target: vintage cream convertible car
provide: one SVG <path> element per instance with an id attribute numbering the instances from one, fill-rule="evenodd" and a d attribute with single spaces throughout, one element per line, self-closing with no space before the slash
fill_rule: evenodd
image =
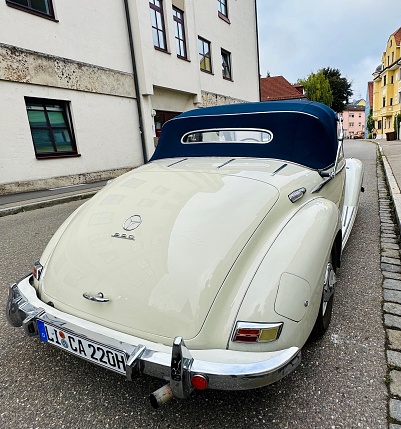
<path id="1" fill-rule="evenodd" d="M 265 386 L 278 380 L 295 369 L 301 361 L 301 349 L 310 337 L 319 338 L 326 330 L 330 322 L 336 281 L 335 273 L 356 215 L 362 183 L 363 170 L 361 162 L 355 159 L 344 159 L 341 127 L 335 113 L 322 104 L 306 101 L 249 103 L 200 109 L 186 112 L 165 124 L 159 143 L 150 162 L 116 179 L 72 214 L 54 235 L 30 275 L 10 287 L 7 308 L 8 322 L 15 327 L 23 326 L 26 333 L 89 361 L 122 374 L 131 380 L 138 374 L 147 374 L 164 380 L 168 383 L 151 395 L 152 405 L 157 406 L 174 397 L 185 398 L 195 389 L 243 390 Z"/>

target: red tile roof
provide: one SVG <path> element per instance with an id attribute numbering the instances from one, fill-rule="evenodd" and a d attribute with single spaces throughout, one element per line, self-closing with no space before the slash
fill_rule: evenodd
<path id="1" fill-rule="evenodd" d="M 397 46 L 399 46 L 401 41 L 401 27 L 393 33 L 392 36 L 394 36 L 396 43 Z"/>
<path id="2" fill-rule="evenodd" d="M 276 76 L 272 77 L 260 78 L 261 97 L 261 101 L 281 100 L 288 99 L 302 99 L 306 98 L 295 86 L 290 84 L 283 76 Z M 299 87 L 299 85 L 296 86 Z"/>

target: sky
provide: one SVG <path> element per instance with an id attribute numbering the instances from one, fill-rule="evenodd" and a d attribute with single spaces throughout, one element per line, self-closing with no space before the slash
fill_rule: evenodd
<path id="1" fill-rule="evenodd" d="M 258 13 L 260 62 L 260 74 L 265 78 L 268 72 L 272 76 L 283 76 L 291 83 L 296 83 L 298 79 L 304 79 L 311 73 L 327 67 L 339 69 L 342 76 L 352 83 L 353 95 L 351 99 L 366 99 L 367 82 L 373 78 L 372 74 L 379 65 L 389 37 L 401 26 L 401 0 L 257 0 Z"/>

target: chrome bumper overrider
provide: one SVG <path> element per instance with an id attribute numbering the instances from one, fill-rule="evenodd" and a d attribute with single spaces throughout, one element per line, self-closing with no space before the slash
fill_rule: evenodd
<path id="1" fill-rule="evenodd" d="M 189 396 L 193 389 L 190 379 L 195 375 L 203 375 L 207 380 L 209 389 L 228 390 L 243 390 L 261 387 L 272 383 L 282 378 L 292 371 L 301 363 L 301 352 L 299 348 L 293 347 L 278 352 L 252 353 L 224 350 L 188 350 L 182 338 L 178 336 L 174 339 L 172 347 L 148 341 L 104 327 L 62 312 L 40 301 L 31 283 L 31 275 L 10 286 L 6 312 L 9 323 L 15 327 L 23 327 L 25 332 L 29 336 L 38 336 L 37 320 L 58 325 L 79 335 L 108 346 L 124 351 L 127 357 L 126 370 L 126 377 L 131 381 L 136 375 L 145 374 L 166 380 L 169 384 L 172 396 L 183 398 Z"/>

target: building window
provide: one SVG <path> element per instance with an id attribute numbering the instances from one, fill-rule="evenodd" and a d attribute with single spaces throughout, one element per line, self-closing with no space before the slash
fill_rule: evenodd
<path id="1" fill-rule="evenodd" d="M 226 21 L 226 22 L 230 23 L 229 18 L 228 20 L 228 15 L 227 0 L 217 0 L 218 12 L 219 17 Z"/>
<path id="2" fill-rule="evenodd" d="M 61 101 L 31 98 L 26 97 L 25 102 L 33 141 L 36 157 L 39 158 L 60 157 L 77 155 L 77 151 L 73 131 L 68 102 Z"/>
<path id="3" fill-rule="evenodd" d="M 173 15 L 175 30 L 176 47 L 177 53 L 177 57 L 187 59 L 186 42 L 185 32 L 184 19 L 184 12 L 177 8 L 173 6 Z"/>
<path id="4" fill-rule="evenodd" d="M 350 114 L 349 116 L 350 118 L 354 118 L 354 114 Z"/>
<path id="5" fill-rule="evenodd" d="M 149 2 L 151 17 L 152 30 L 154 46 L 155 48 L 160 50 L 167 51 L 166 38 L 165 31 L 164 18 L 163 13 L 162 0 L 150 0 Z"/>
<path id="6" fill-rule="evenodd" d="M 380 120 L 378 120 L 377 125 L 377 129 L 380 129 L 381 131 L 382 127 L 382 121 Z"/>
<path id="7" fill-rule="evenodd" d="M 198 40 L 199 59 L 200 65 L 200 69 L 203 71 L 207 72 L 212 73 L 211 51 L 211 43 L 208 41 L 204 39 L 199 37 Z"/>
<path id="8" fill-rule="evenodd" d="M 387 98 L 383 97 L 382 102 L 382 107 L 385 107 L 386 103 L 386 99 Z"/>
<path id="9" fill-rule="evenodd" d="M 384 76 L 383 81 L 383 86 L 386 86 L 387 82 L 387 76 Z"/>
<path id="10" fill-rule="evenodd" d="M 394 75 L 392 75 L 391 78 L 390 83 L 393 84 L 394 82 Z"/>
<path id="11" fill-rule="evenodd" d="M 13 7 L 44 17 L 54 19 L 55 16 L 53 7 L 52 0 L 6 0 L 6 4 Z"/>
<path id="12" fill-rule="evenodd" d="M 393 104 L 393 98 L 390 98 L 390 106 L 394 105 Z"/>
<path id="13" fill-rule="evenodd" d="M 231 53 L 222 49 L 221 52 L 222 70 L 222 74 L 223 78 L 228 80 L 232 80 L 231 58 Z"/>
<path id="14" fill-rule="evenodd" d="M 401 104 L 401 92 L 399 92 L 398 95 L 398 104 Z"/>

